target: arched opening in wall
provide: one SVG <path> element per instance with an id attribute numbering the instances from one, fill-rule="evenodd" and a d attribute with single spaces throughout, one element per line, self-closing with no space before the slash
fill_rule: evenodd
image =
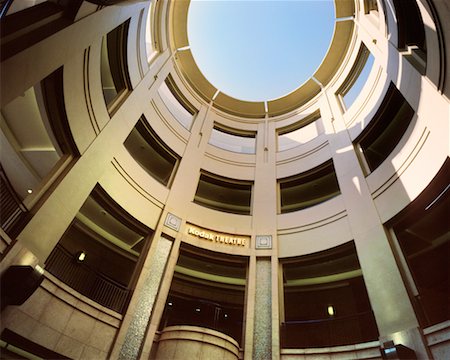
<path id="1" fill-rule="evenodd" d="M 209 144 L 228 151 L 239 153 L 250 154 L 254 154 L 256 151 L 256 132 L 247 132 L 234 129 L 231 129 L 219 124 L 214 124 L 209 141 Z"/>
<path id="2" fill-rule="evenodd" d="M 103 93 L 106 105 L 110 114 L 114 113 L 118 107 L 125 99 L 131 89 L 131 84 L 128 73 L 127 52 L 128 29 L 130 20 L 127 21 L 115 28 L 103 37 L 101 47 L 101 61 L 100 68 Z"/>
<path id="3" fill-rule="evenodd" d="M 158 14 L 159 6 L 160 2 L 156 1 L 150 1 L 149 8 L 145 28 L 145 43 L 146 47 L 147 61 L 150 63 L 155 56 L 159 51 L 158 30 L 160 27 L 159 17 Z"/>
<path id="4" fill-rule="evenodd" d="M 279 208 L 281 214 L 301 210 L 319 204 L 332 198 L 340 194 L 340 190 L 332 160 L 325 163 L 306 172 L 286 178 L 278 179 L 279 193 Z"/>
<path id="5" fill-rule="evenodd" d="M 277 131 L 278 135 L 277 138 L 277 147 L 278 151 L 282 151 L 290 149 L 296 147 L 305 143 L 315 138 L 324 132 L 323 126 L 321 122 L 321 116 L 319 110 L 311 115 L 294 124 L 287 127 L 282 128 Z"/>
<path id="6" fill-rule="evenodd" d="M 253 182 L 227 178 L 206 172 L 207 171 L 201 171 L 200 177 L 194 200 L 195 203 L 215 210 L 244 215 L 250 215 L 251 211 L 251 203 Z"/>
<path id="7" fill-rule="evenodd" d="M 355 139 L 354 144 L 357 153 L 364 170 L 368 174 L 376 169 L 391 153 L 398 144 L 408 128 L 414 116 L 414 111 L 407 101 L 393 83 L 391 83 L 384 99 L 373 119 L 369 123 L 362 133 Z"/>
<path id="8" fill-rule="evenodd" d="M 364 0 L 364 10 L 365 14 L 368 14 L 374 11 L 377 12 L 378 12 L 378 9 L 377 0 Z"/>
<path id="9" fill-rule="evenodd" d="M 158 93 L 167 108 L 176 120 L 184 127 L 190 131 L 194 117 L 197 112 L 197 110 L 186 98 L 179 89 L 175 83 L 173 77 L 169 74 L 161 85 L 158 89 Z"/>
<path id="10" fill-rule="evenodd" d="M 164 143 L 150 126 L 143 116 L 137 123 L 125 141 L 124 145 L 128 151 L 133 157 L 142 167 L 146 171 L 159 182 L 166 186 L 170 186 L 180 160 L 180 156 L 172 150 L 169 146 Z"/>
<path id="11" fill-rule="evenodd" d="M 57 1 L 35 0 L 22 1 L 18 0 L 5 0 L 0 2 L 0 18 L 1 36 L 2 38 L 0 56 L 2 61 L 37 43 L 68 26 L 73 22 L 83 0 L 65 1 Z"/>
<path id="12" fill-rule="evenodd" d="M 448 157 L 441 169 L 425 190 L 404 210 L 386 225 L 391 229 L 392 238 L 400 245 L 401 253 L 407 264 L 405 271 L 410 273 L 414 282 L 409 287 L 410 293 L 412 294 L 421 326 L 425 327 L 448 321 L 450 317 L 450 275 L 448 263 L 450 252 L 450 225 L 449 221 L 450 207 L 450 187 L 449 182 L 450 164 Z"/>
<path id="13" fill-rule="evenodd" d="M 338 91 L 338 96 L 342 108 L 345 112 L 351 107 L 360 94 L 368 79 L 374 64 L 374 57 L 363 43 L 361 47 L 354 65 L 350 72 L 348 77 Z"/>
<path id="14" fill-rule="evenodd" d="M 281 326 L 281 348 L 308 348 L 347 345 L 377 340 L 378 332 L 360 267 L 354 243 L 350 242 L 340 246 L 320 252 L 293 258 L 281 259 L 283 274 L 284 302 L 284 321 Z"/>
<path id="15" fill-rule="evenodd" d="M 425 74 L 426 62 L 427 58 L 426 51 L 426 41 L 424 25 L 420 11 L 416 0 L 409 1 L 399 0 L 393 0 L 397 20 L 398 40 L 398 48 L 408 60 L 421 74 Z"/>
<path id="16" fill-rule="evenodd" d="M 166 326 L 183 325 L 189 325 L 212 329 L 230 336 L 242 345 L 244 322 L 246 283 L 248 261 L 247 257 L 233 255 L 221 254 L 205 250 L 186 244 L 182 243 L 178 260 L 163 315 L 158 328 L 162 331 Z"/>
<path id="17" fill-rule="evenodd" d="M 23 227 L 28 219 L 27 212 L 43 197 L 50 186 L 58 179 L 74 158 L 79 155 L 77 148 L 71 134 L 65 110 L 63 86 L 63 69 L 59 68 L 36 85 L 26 90 L 23 95 L 16 98 L 1 109 L 1 138 L 2 149 L 0 153 L 1 163 L 1 228 L 13 239 Z"/>
<path id="18" fill-rule="evenodd" d="M 369 21 L 377 27 L 379 27 L 379 14 L 377 0 L 364 0 L 364 13 Z"/>
<path id="19" fill-rule="evenodd" d="M 73 221 L 60 240 L 46 261 L 46 270 L 74 290 L 103 306 L 119 313 L 124 313 L 150 245 L 152 230 L 136 220 L 110 198 L 101 187 L 97 186 L 86 200 Z"/>

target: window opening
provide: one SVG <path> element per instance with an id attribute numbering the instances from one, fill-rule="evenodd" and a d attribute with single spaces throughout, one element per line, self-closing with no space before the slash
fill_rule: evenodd
<path id="1" fill-rule="evenodd" d="M 172 180 L 181 157 L 176 153 L 160 139 L 145 119 L 141 118 L 137 123 L 123 144 L 129 152 L 138 163 L 154 178 L 165 186 L 170 186 Z"/>
<path id="2" fill-rule="evenodd" d="M 108 308 L 119 313 L 124 313 L 130 297 L 130 293 L 136 284 L 138 274 L 143 266 L 143 262 L 149 247 L 151 230 L 133 218 L 107 195 L 103 189 L 97 186 L 84 203 L 75 218 L 46 261 L 46 270 L 79 293 Z M 81 253 L 85 253 L 83 261 L 78 261 Z"/>
<path id="3" fill-rule="evenodd" d="M 340 194 L 340 191 L 332 161 L 330 161 L 322 165 L 298 175 L 278 180 L 280 192 L 280 209 L 281 213 L 285 213 L 299 210 L 322 203 Z"/>
<path id="4" fill-rule="evenodd" d="M 419 320 L 423 327 L 434 325 L 448 320 L 449 312 L 450 277 L 448 267 L 448 256 L 450 252 L 450 225 L 448 218 L 450 207 L 450 187 L 448 183 L 448 176 L 450 169 L 450 161 L 448 159 L 433 180 L 417 199 L 413 202 L 392 221 L 392 229 L 399 244 L 404 257 L 415 284 L 418 294 L 414 297 Z"/>
<path id="5" fill-rule="evenodd" d="M 113 113 L 119 104 L 125 97 L 131 87 L 128 75 L 127 54 L 127 43 L 129 20 L 124 23 L 113 30 L 103 37 L 101 48 L 101 80 L 104 98 L 109 112 Z"/>
<path id="6" fill-rule="evenodd" d="M 198 326 L 213 329 L 230 336 L 242 345 L 245 296 L 246 278 L 248 263 L 247 258 L 240 256 L 222 255 L 183 244 L 181 248 L 163 315 L 160 322 L 159 330 L 163 330 L 167 326 L 186 325 Z"/>
<path id="7" fill-rule="evenodd" d="M 211 136 L 209 140 L 209 144 L 213 145 L 222 149 L 234 152 L 248 154 L 254 154 L 256 150 L 256 133 L 245 133 L 231 130 L 215 125 L 212 131 Z"/>
<path id="8" fill-rule="evenodd" d="M 200 176 L 198 187 L 194 198 L 194 202 L 200 205 L 213 209 L 221 211 L 245 215 L 250 215 L 251 209 L 252 182 L 231 179 L 208 173 L 202 172 Z"/>
<path id="9" fill-rule="evenodd" d="M 374 316 L 371 307 L 354 244 L 351 242 L 331 249 L 294 258 L 281 259 L 283 274 L 284 300 L 285 319 L 281 327 L 281 343 L 283 348 L 311 348 L 346 345 L 378 340 L 378 332 Z"/>
<path id="10" fill-rule="evenodd" d="M 188 130 L 190 130 L 196 112 L 192 105 L 186 105 L 187 101 L 184 97 L 179 91 L 174 82 L 174 81 L 170 74 L 163 83 L 162 82 L 158 89 L 158 93 L 165 104 L 169 111 L 178 122 L 184 127 Z"/>
<path id="11" fill-rule="evenodd" d="M 391 153 L 398 144 L 409 126 L 414 115 L 414 111 L 392 82 L 379 109 L 367 127 L 355 141 L 356 148 L 359 149 L 359 157 L 363 156 L 363 164 L 367 164 L 366 172 L 374 171 Z"/>
<path id="12" fill-rule="evenodd" d="M 358 56 L 358 57 L 354 66 L 350 73 L 349 77 L 339 92 L 342 103 L 345 110 L 348 110 L 353 104 L 358 97 L 366 83 L 373 67 L 374 63 L 374 57 L 366 47 L 363 44 Z"/>
<path id="13" fill-rule="evenodd" d="M 288 128 L 280 129 L 278 132 L 278 151 L 282 151 L 290 149 L 296 147 L 314 139 L 322 133 L 321 127 L 319 123 L 321 121 L 320 114 L 315 114 L 315 115 L 299 122 L 300 124 L 296 124 L 296 126 L 289 126 Z"/>

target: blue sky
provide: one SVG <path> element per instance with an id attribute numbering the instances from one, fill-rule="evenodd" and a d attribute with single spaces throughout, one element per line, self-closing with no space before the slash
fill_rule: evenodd
<path id="1" fill-rule="evenodd" d="M 188 16 L 188 34 L 191 50 L 200 69 L 209 81 L 222 92 L 239 99 L 257 101 L 274 99 L 291 92 L 312 76 L 324 57 L 331 41 L 335 19 L 333 0 L 293 0 L 289 1 L 229 0 L 191 0 Z"/>

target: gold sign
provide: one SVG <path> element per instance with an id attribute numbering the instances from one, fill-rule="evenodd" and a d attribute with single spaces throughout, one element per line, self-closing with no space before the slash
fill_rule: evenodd
<path id="1" fill-rule="evenodd" d="M 202 229 L 192 225 L 188 224 L 187 231 L 188 234 L 199 238 L 202 238 L 206 240 L 210 240 L 211 242 L 225 244 L 225 245 L 240 246 L 246 247 L 249 242 L 250 237 L 237 236 L 228 234 L 214 232 L 209 230 Z"/>

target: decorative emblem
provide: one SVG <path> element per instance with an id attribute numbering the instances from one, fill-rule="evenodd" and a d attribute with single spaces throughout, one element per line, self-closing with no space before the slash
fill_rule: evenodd
<path id="1" fill-rule="evenodd" d="M 181 224 L 181 218 L 178 217 L 170 213 L 168 213 L 165 220 L 164 225 L 176 231 L 179 231 Z"/>
<path id="2" fill-rule="evenodd" d="M 256 238 L 256 249 L 271 249 L 272 247 L 272 236 L 270 235 L 257 235 Z"/>

